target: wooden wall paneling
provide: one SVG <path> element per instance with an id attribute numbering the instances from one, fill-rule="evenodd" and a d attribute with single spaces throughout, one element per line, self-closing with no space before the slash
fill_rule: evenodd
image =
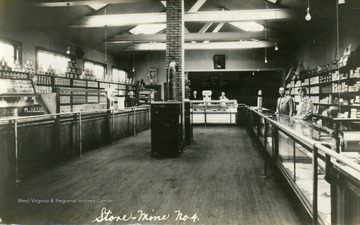
<path id="1" fill-rule="evenodd" d="M 15 180 L 15 145 L 14 128 L 13 124 L 5 124 L 0 126 L 0 188 L 4 187 L 6 181 L 10 181 L 14 182 Z"/>
<path id="2" fill-rule="evenodd" d="M 104 116 L 93 118 L 86 118 L 84 115 L 82 122 L 82 140 L 83 152 L 88 151 L 94 149 L 103 145 L 107 143 L 108 136 L 107 125 L 107 118 L 108 117 Z"/>
<path id="3" fill-rule="evenodd" d="M 114 113 L 111 111 L 107 111 L 106 114 L 106 124 L 107 130 L 106 128 L 108 138 L 107 139 L 108 143 L 113 143 L 114 137 Z M 108 102 L 110 101 L 108 100 L 107 100 Z"/>
<path id="4" fill-rule="evenodd" d="M 77 142 L 76 133 L 76 127 L 73 121 L 67 121 L 65 122 L 61 122 L 59 129 L 60 140 L 61 140 L 59 144 L 59 151 L 57 155 L 56 154 L 56 158 L 60 160 L 68 157 L 74 153 L 74 149 L 76 145 L 77 147 L 76 140 Z"/>
<path id="5" fill-rule="evenodd" d="M 114 116 L 114 140 L 118 140 L 125 137 L 129 136 L 129 131 L 128 120 L 129 116 L 126 112 L 126 114 L 118 114 Z"/>
<path id="6" fill-rule="evenodd" d="M 132 112 L 128 114 L 128 136 L 133 136 L 134 134 L 134 127 L 135 129 L 133 121 L 134 117 L 134 116 L 133 112 Z"/>
<path id="7" fill-rule="evenodd" d="M 147 111 L 141 111 L 137 113 L 136 118 L 137 116 L 136 121 L 136 126 L 137 124 L 136 131 L 137 133 L 145 130 L 148 129 L 148 124 L 147 119 L 148 121 L 148 116 Z"/>
<path id="8" fill-rule="evenodd" d="M 18 126 L 18 146 L 19 168 L 19 173 L 20 179 L 33 173 L 35 173 L 45 167 L 49 162 L 53 154 L 52 149 L 52 141 L 51 139 L 52 135 L 52 131 L 53 123 L 47 124 Z"/>
<path id="9" fill-rule="evenodd" d="M 15 184 L 16 179 L 15 166 L 15 144 L 14 127 L 12 123 L 0 125 L 0 211 L 1 219 L 5 221 L 10 218 L 14 218 L 15 214 L 14 210 L 11 209 L 15 208 L 12 206 L 17 203 L 12 199 L 15 194 L 15 189 L 16 191 Z"/>

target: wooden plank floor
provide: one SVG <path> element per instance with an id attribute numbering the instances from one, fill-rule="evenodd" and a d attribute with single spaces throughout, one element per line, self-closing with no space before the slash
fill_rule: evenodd
<path id="1" fill-rule="evenodd" d="M 257 150 L 251 148 L 251 141 L 242 127 L 215 127 L 194 127 L 194 143 L 185 148 L 184 152 L 176 158 L 156 159 L 150 157 L 150 131 L 141 132 L 137 137 L 125 138 L 114 144 L 86 153 L 83 157 L 70 160 L 30 179 L 21 181 L 14 196 L 13 202 L 15 206 L 12 223 L 42 224 L 51 223 L 91 224 L 98 217 L 98 224 L 231 224 L 257 225 L 305 224 L 296 213 L 290 202 L 278 184 L 272 179 L 263 179 L 263 159 Z M 191 218 L 186 221 L 176 219 L 178 209 L 185 219 L 185 215 L 199 219 L 194 222 Z M 148 220 L 152 216 L 163 216 L 169 216 L 167 220 Z M 108 217 L 100 217 L 103 208 L 112 212 Z M 127 221 L 114 221 L 124 215 L 128 218 L 131 213 L 132 217 Z M 140 210 L 149 215 L 146 220 Z M 19 199 L 30 201 L 19 203 Z M 35 203 L 32 199 L 42 201 Z M 69 200 L 74 202 L 63 202 Z"/>

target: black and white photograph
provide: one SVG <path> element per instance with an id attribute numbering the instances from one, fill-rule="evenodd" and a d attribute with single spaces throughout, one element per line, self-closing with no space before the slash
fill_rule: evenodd
<path id="1" fill-rule="evenodd" d="M 0 0 L 0 225 L 67 225 L 274 225 L 360 225 L 360 0 L 30 0 Z"/>

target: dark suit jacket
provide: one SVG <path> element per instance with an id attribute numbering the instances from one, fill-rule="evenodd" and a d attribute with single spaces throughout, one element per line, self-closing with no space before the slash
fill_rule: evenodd
<path id="1" fill-rule="evenodd" d="M 190 96 L 190 100 L 200 100 L 200 95 L 198 94 L 197 93 L 196 98 L 193 94 L 193 92 Z"/>
<path id="2" fill-rule="evenodd" d="M 287 116 L 292 116 L 294 111 L 293 105 L 293 101 L 291 97 L 287 96 L 285 96 L 281 98 L 281 97 L 278 98 L 277 103 L 276 113 L 280 114 L 289 115 Z"/>
<path id="3" fill-rule="evenodd" d="M 129 96 L 126 100 L 125 105 L 127 107 L 138 106 L 139 104 L 139 102 L 137 98 L 136 97 L 130 98 Z"/>

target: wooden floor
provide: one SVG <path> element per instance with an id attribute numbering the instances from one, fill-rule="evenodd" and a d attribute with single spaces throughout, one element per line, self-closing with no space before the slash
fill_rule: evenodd
<path id="1" fill-rule="evenodd" d="M 90 224 L 94 221 L 99 224 L 236 224 L 252 225 L 305 224 L 295 211 L 280 185 L 272 178 L 264 179 L 263 174 L 263 160 L 258 150 L 251 148 L 251 141 L 242 127 L 194 127 L 194 143 L 185 148 L 183 153 L 176 158 L 156 159 L 150 157 L 150 131 L 141 132 L 137 137 L 126 138 L 112 145 L 86 153 L 83 157 L 70 160 L 29 180 L 24 180 L 19 183 L 18 192 L 14 197 L 14 207 L 13 223 L 41 224 L 52 223 Z M 177 217 L 181 213 L 183 219 L 189 218 L 185 222 Z M 128 218 L 132 214 L 127 222 L 120 219 Z M 163 221 L 159 220 L 163 216 L 167 217 Z M 20 203 L 20 199 L 28 201 Z M 101 218 L 101 211 L 105 209 Z M 33 200 L 38 200 L 36 204 Z"/>

